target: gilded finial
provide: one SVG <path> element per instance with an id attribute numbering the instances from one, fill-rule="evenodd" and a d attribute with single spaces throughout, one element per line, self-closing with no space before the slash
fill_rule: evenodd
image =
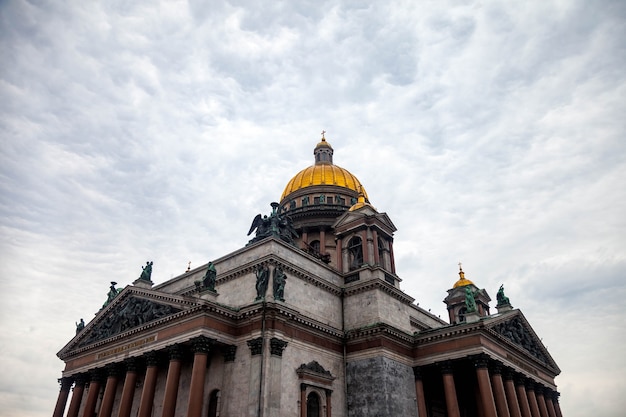
<path id="1" fill-rule="evenodd" d="M 462 269 L 462 263 L 460 262 L 458 263 L 459 267 L 459 274 L 461 279 L 465 279 L 463 270 Z"/>
<path id="2" fill-rule="evenodd" d="M 322 141 L 325 141 L 325 135 L 326 131 L 324 130 L 323 129 L 321 133 L 322 137 Z"/>

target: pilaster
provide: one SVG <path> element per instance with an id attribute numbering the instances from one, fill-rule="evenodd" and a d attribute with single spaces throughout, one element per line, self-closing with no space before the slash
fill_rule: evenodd
<path id="1" fill-rule="evenodd" d="M 282 354 L 288 343 L 275 337 L 270 339 L 270 349 L 269 372 L 268 378 L 269 383 L 268 404 L 267 403 L 269 417 L 279 417 L 281 408 L 280 403 L 282 387 L 281 379 L 282 363 Z"/>

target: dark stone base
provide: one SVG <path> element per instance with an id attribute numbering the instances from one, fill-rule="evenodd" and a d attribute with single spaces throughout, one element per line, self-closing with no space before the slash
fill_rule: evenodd
<path id="1" fill-rule="evenodd" d="M 379 357 L 347 363 L 348 417 L 388 417 L 411 416 L 417 415 L 417 409 L 415 397 L 415 384 L 412 368 L 384 357 Z"/>

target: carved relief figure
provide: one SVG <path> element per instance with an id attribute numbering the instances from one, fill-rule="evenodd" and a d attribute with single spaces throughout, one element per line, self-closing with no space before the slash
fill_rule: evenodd
<path id="1" fill-rule="evenodd" d="M 269 278 L 269 271 L 267 267 L 259 265 L 256 272 L 256 288 L 257 296 L 255 300 L 259 300 L 265 297 L 265 294 L 267 290 Z"/>
<path id="2" fill-rule="evenodd" d="M 273 282 L 273 295 L 275 300 L 285 301 L 284 298 L 284 290 L 286 282 L 286 275 L 281 268 L 277 266 L 274 271 Z"/>

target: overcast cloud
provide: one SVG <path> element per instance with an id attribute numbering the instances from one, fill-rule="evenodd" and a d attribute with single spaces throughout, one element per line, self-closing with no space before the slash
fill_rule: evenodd
<path id="1" fill-rule="evenodd" d="M 566 417 L 621 416 L 626 406 L 625 314 L 626 172 L 626 3 L 621 1 L 543 0 L 519 2 L 475 1 L 278 1 L 260 3 L 251 1 L 133 1 L 81 2 L 8 0 L 0 2 L 0 321 L 0 415 L 5 416 L 49 416 L 55 405 L 63 363 L 54 355 L 74 334 L 74 321 L 90 320 L 105 300 L 110 280 L 126 286 L 138 277 L 146 260 L 154 261 L 153 280 L 158 284 L 185 271 L 189 260 L 193 269 L 245 245 L 250 222 L 257 213 L 268 213 L 292 175 L 314 162 L 312 152 L 323 128 L 335 150 L 334 163 L 350 170 L 365 185 L 373 206 L 389 215 L 398 228 L 394 249 L 403 290 L 437 314 L 447 317 L 443 299 L 456 278 L 460 260 L 468 277 L 494 297 L 501 283 L 514 306 L 521 309 L 563 371 L 556 379 Z"/>

